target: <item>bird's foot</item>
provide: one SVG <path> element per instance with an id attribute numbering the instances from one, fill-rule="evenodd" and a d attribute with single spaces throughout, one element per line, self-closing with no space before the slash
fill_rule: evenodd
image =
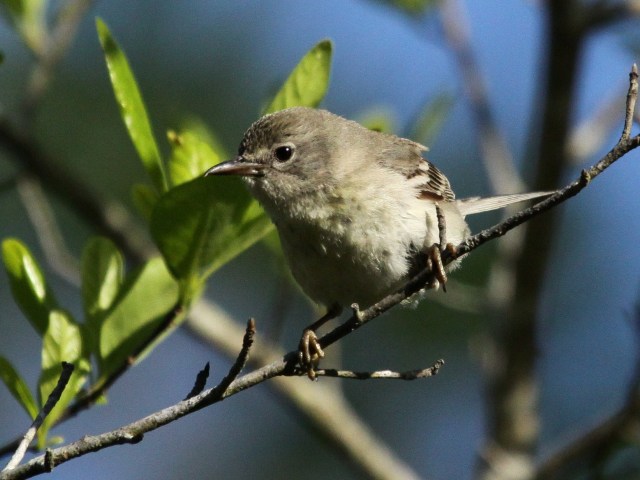
<path id="1" fill-rule="evenodd" d="M 306 372 L 309 379 L 314 380 L 317 378 L 315 370 L 319 362 L 325 355 L 315 331 L 330 320 L 340 315 L 342 308 L 339 304 L 334 304 L 328 309 L 327 313 L 318 320 L 306 328 L 304 330 L 299 343 L 298 356 L 300 367 Z"/>
<path id="2" fill-rule="evenodd" d="M 307 375 L 310 380 L 316 380 L 316 376 L 315 369 L 320 361 L 325 355 L 318 340 L 318 338 L 314 330 L 310 329 L 305 329 L 300 340 L 298 356 L 299 358 L 299 362 L 303 370 L 305 370 Z"/>
<path id="3" fill-rule="evenodd" d="M 456 255 L 456 246 L 448 242 L 444 247 L 444 250 L 439 244 L 435 244 L 430 247 L 427 252 L 427 265 L 434 272 L 435 278 L 442 287 L 443 291 L 446 292 L 447 275 L 442 260 L 442 252 L 447 251 L 452 255 Z"/>

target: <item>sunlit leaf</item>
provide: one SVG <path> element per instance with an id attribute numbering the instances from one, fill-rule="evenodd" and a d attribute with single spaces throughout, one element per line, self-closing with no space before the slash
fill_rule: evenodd
<path id="1" fill-rule="evenodd" d="M 8 389 L 12 395 L 25 410 L 32 420 L 37 414 L 39 409 L 27 385 L 9 361 L 4 357 L 0 356 L 0 378 Z"/>
<path id="2" fill-rule="evenodd" d="M 85 383 L 90 366 L 83 343 L 81 328 L 67 313 L 61 310 L 54 310 L 50 313 L 47 331 L 43 337 L 42 360 L 42 370 L 39 382 L 39 388 L 40 406 L 44 404 L 57 384 L 60 376 L 62 362 L 72 363 L 75 369 L 66 387 L 56 405 L 46 418 L 38 431 L 38 446 L 43 447 L 47 445 L 47 437 L 48 431 L 75 397 Z"/>
<path id="3" fill-rule="evenodd" d="M 86 330 L 90 338 L 89 344 L 91 352 L 97 352 L 100 327 L 105 314 L 112 306 L 120 290 L 124 276 L 124 260 L 122 255 L 111 240 L 101 237 L 94 237 L 86 244 L 82 256 L 81 274 L 83 303 L 86 321 Z"/>
<path id="4" fill-rule="evenodd" d="M 219 158 L 224 159 L 229 158 L 229 155 L 221 141 L 218 137 L 203 120 L 195 116 L 189 116 L 181 121 L 179 130 L 182 132 L 190 132 L 208 145 Z"/>
<path id="5" fill-rule="evenodd" d="M 169 267 L 177 279 L 188 282 L 194 279 L 203 279 L 260 239 L 271 230 L 272 225 L 260 207 L 249 195 L 239 178 L 229 177 L 201 177 L 173 189 L 162 197 L 153 213 L 151 224 L 151 232 Z"/>
<path id="6" fill-rule="evenodd" d="M 168 137 L 172 147 L 172 154 L 169 161 L 169 171 L 172 185 L 176 186 L 187 182 L 201 176 L 210 167 L 220 162 L 220 159 L 208 144 L 201 140 L 194 134 L 188 131 L 183 132 L 179 134 L 170 130 Z"/>
<path id="7" fill-rule="evenodd" d="M 116 300 L 109 311 L 105 315 L 101 328 L 99 345 L 101 376 L 105 377 L 118 368 L 142 345 L 150 338 L 166 316 L 178 302 L 179 294 L 178 285 L 169 272 L 161 258 L 154 258 L 148 262 L 140 269 L 127 277 Z"/>
<path id="8" fill-rule="evenodd" d="M 332 53 L 332 42 L 324 39 L 309 51 L 296 66 L 272 101 L 263 113 L 272 113 L 290 107 L 299 106 L 316 107 L 324 97 L 328 88 L 330 76 Z"/>
<path id="9" fill-rule="evenodd" d="M 14 299 L 37 332 L 42 336 L 47 329 L 48 321 L 50 311 L 58 306 L 52 293 L 46 283 L 44 277 L 38 264 L 26 246 L 16 239 L 6 239 L 2 244 L 2 249 L 4 265 L 9 277 L 9 281 Z"/>
<path id="10" fill-rule="evenodd" d="M 124 53 L 111 35 L 109 28 L 98 18 L 96 22 L 98 34 L 104 53 L 111 81 L 117 102 L 120 108 L 121 115 L 133 143 L 147 172 L 158 191 L 162 192 L 167 189 L 167 181 L 161 157 L 137 83 Z"/>

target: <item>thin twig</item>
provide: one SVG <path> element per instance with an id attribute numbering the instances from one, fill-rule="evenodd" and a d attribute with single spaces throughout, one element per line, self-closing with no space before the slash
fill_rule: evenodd
<path id="1" fill-rule="evenodd" d="M 623 131 L 621 136 L 621 140 L 626 140 L 630 138 L 634 118 L 634 114 L 638 92 L 638 69 L 636 64 L 634 62 L 629 77 L 629 83 L 630 83 L 626 101 L 626 111 Z"/>
<path id="2" fill-rule="evenodd" d="M 56 424 L 76 415 L 81 411 L 90 407 L 109 389 L 111 385 L 132 367 L 136 362 L 157 340 L 177 324 L 184 311 L 180 305 L 176 305 L 172 310 L 167 313 L 162 321 L 156 328 L 146 341 L 139 345 L 127 358 L 119 368 L 115 369 L 111 375 L 102 381 L 91 386 L 84 396 L 80 398 L 63 412 L 57 421 Z"/>
<path id="3" fill-rule="evenodd" d="M 198 372 L 194 385 L 190 392 L 189 392 L 185 398 L 185 400 L 191 398 L 200 393 L 204 390 L 208 378 L 210 373 L 210 364 L 211 363 L 207 362 L 204 368 Z"/>
<path id="4" fill-rule="evenodd" d="M 248 321 L 243 340 L 243 344 L 241 350 L 234 363 L 231 367 L 227 375 L 223 379 L 217 387 L 224 393 L 228 387 L 237 377 L 246 364 L 249 354 L 249 352 L 253 344 L 255 334 L 256 330 L 255 325 L 255 320 L 251 317 Z"/>
<path id="5" fill-rule="evenodd" d="M 320 381 L 321 382 L 291 381 L 288 377 L 280 376 L 271 379 L 266 385 L 284 406 L 295 414 L 300 426 L 326 439 L 326 444 L 332 448 L 336 454 L 343 456 L 366 478 L 372 478 L 402 480 L 417 480 L 421 477 L 396 453 L 368 427 L 344 396 L 340 382 Z M 231 356 L 236 356 L 237 346 L 244 334 L 244 329 L 216 304 L 204 299 L 195 305 L 188 318 L 186 325 L 199 341 L 205 341 L 208 346 Z M 263 335 L 255 341 L 251 351 L 251 364 L 257 367 L 270 364 L 276 359 L 282 359 L 286 353 L 278 346 L 267 341 Z"/>
<path id="6" fill-rule="evenodd" d="M 14 470 L 19 465 L 38 430 L 48 415 L 58 402 L 62 395 L 74 370 L 73 364 L 62 361 L 62 369 L 57 384 L 50 394 L 45 404 L 34 420 L 32 424 L 25 434 L 14 454 L 2 472 Z"/>
<path id="7" fill-rule="evenodd" d="M 322 376 L 349 379 L 367 380 L 374 379 L 392 379 L 407 380 L 409 381 L 429 377 L 436 375 L 444 364 L 444 360 L 440 359 L 435 362 L 432 366 L 427 368 L 407 371 L 402 372 L 398 372 L 387 370 L 368 372 L 356 372 L 347 370 L 325 369 L 319 369 L 315 371 L 317 376 Z"/>

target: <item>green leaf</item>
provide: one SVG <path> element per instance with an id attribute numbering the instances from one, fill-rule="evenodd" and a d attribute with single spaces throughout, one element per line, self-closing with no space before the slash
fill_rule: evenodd
<path id="1" fill-rule="evenodd" d="M 372 111 L 368 113 L 362 118 L 359 121 L 362 125 L 371 130 L 393 134 L 395 130 L 394 123 L 391 115 L 380 110 L 376 111 Z"/>
<path id="2" fill-rule="evenodd" d="M 410 136 L 415 140 L 426 145 L 431 143 L 441 128 L 443 123 L 453 107 L 455 100 L 453 96 L 447 93 L 441 93 L 427 103 L 423 109 L 421 114 L 413 129 Z"/>
<path id="3" fill-rule="evenodd" d="M 103 21 L 97 18 L 96 23 L 99 38 L 105 57 L 116 99 L 120 109 L 122 117 L 131 139 L 145 168 L 157 190 L 161 192 L 166 191 L 168 187 L 164 168 L 160 154 L 142 98 L 137 83 L 124 53 L 111 35 L 109 29 Z"/>
<path id="4" fill-rule="evenodd" d="M 272 229 L 272 225 L 260 207 L 249 195 L 239 178 L 201 177 L 175 188 L 163 195 L 153 213 L 151 223 L 151 233 L 174 276 L 184 284 L 201 282 L 208 276 L 227 262 L 259 240 Z"/>
<path id="5" fill-rule="evenodd" d="M 324 97 L 328 88 L 330 75 L 332 52 L 332 43 L 328 40 L 323 40 L 310 50 L 302 59 L 294 69 L 272 101 L 263 113 L 272 113 L 290 107 L 299 106 L 316 107 Z"/>
<path id="6" fill-rule="evenodd" d="M 39 56 L 44 53 L 46 34 L 46 12 L 47 2 L 44 0 L 0 0 L 0 5 L 4 6 L 4 10 L 28 47 Z"/>
<path id="7" fill-rule="evenodd" d="M 221 161 L 218 156 L 208 144 L 202 141 L 194 134 L 188 131 L 183 132 L 179 134 L 170 130 L 168 134 L 168 138 L 172 146 L 172 154 L 169 161 L 169 169 L 172 185 L 176 186 L 187 182 L 203 175 L 206 170 Z"/>
<path id="8" fill-rule="evenodd" d="M 84 384 L 90 369 L 90 364 L 85 354 L 82 335 L 80 326 L 65 312 L 61 310 L 53 310 L 50 315 L 47 330 L 43 338 L 42 361 L 42 370 L 39 383 L 40 406 L 44 405 L 48 397 L 57 384 L 60 376 L 62 361 L 72 363 L 75 369 L 66 387 L 57 403 L 44 421 L 38 432 L 38 445 L 41 449 L 47 445 L 47 437 L 48 431 L 79 392 Z"/>
<path id="9" fill-rule="evenodd" d="M 10 285 L 14 299 L 32 325 L 41 336 L 47 329 L 49 314 L 51 310 L 57 307 L 57 303 L 45 280 L 38 264 L 28 249 L 19 240 L 10 238 L 2 242 L 2 249 L 4 265 L 9 277 Z"/>
<path id="10" fill-rule="evenodd" d="M 132 195 L 134 204 L 142 216 L 148 221 L 149 221 L 154 207 L 160 197 L 156 189 L 146 184 L 138 183 L 133 185 L 132 190 Z"/>
<path id="11" fill-rule="evenodd" d="M 39 409 L 27 385 L 8 360 L 4 357 L 0 355 L 0 377 L 12 395 L 25 410 L 30 417 L 34 419 L 38 413 Z"/>
<path id="12" fill-rule="evenodd" d="M 101 237 L 96 237 L 89 240 L 83 252 L 81 272 L 82 282 L 82 290 L 85 313 L 88 319 L 98 316 L 110 308 L 116 298 L 124 277 L 124 261 L 122 255 L 111 240 Z"/>
<path id="13" fill-rule="evenodd" d="M 93 237 L 86 245 L 82 255 L 81 270 L 83 303 L 86 321 L 86 329 L 91 352 L 98 353 L 98 341 L 101 324 L 105 314 L 112 306 L 120 290 L 124 276 L 124 258 L 112 241 L 102 237 Z"/>
<path id="14" fill-rule="evenodd" d="M 411 15 L 420 15 L 432 9 L 437 5 L 436 0 L 383 0 L 387 3 L 389 3 Z"/>
<path id="15" fill-rule="evenodd" d="M 181 120 L 179 130 L 182 132 L 189 132 L 208 145 L 218 157 L 222 159 L 229 158 L 228 154 L 220 140 L 203 120 L 195 116 L 189 116 Z"/>
<path id="16" fill-rule="evenodd" d="M 167 269 L 162 259 L 158 257 L 149 261 L 139 270 L 133 274 L 129 275 L 120 289 L 120 293 L 112 307 L 106 314 L 102 324 L 99 345 L 100 356 L 99 360 L 102 378 L 106 377 L 116 369 L 122 366 L 133 353 L 150 338 L 166 316 L 177 304 L 179 297 L 179 290 L 175 281 Z"/>

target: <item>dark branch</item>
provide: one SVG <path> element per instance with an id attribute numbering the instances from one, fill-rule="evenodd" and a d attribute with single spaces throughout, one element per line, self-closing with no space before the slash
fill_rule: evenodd
<path id="1" fill-rule="evenodd" d="M 202 392 L 206 386 L 206 382 L 209 376 L 210 370 L 210 365 L 208 361 L 204 368 L 198 372 L 194 385 L 190 392 L 189 392 L 185 398 L 185 400 L 189 399 Z"/>
<path id="2" fill-rule="evenodd" d="M 256 331 L 255 326 L 255 320 L 251 317 L 247 323 L 245 334 L 243 340 L 242 348 L 236 360 L 230 369 L 228 373 L 217 387 L 223 392 L 225 392 L 229 386 L 237 377 L 246 364 Z"/>
<path id="3" fill-rule="evenodd" d="M 93 385 L 84 396 L 79 399 L 72 405 L 68 407 L 55 424 L 60 423 L 93 405 L 109 388 L 112 384 L 134 365 L 140 356 L 159 339 L 163 335 L 179 323 L 179 319 L 184 312 L 180 305 L 176 305 L 171 311 L 166 314 L 163 320 L 145 342 L 140 345 L 128 356 L 127 360 L 106 379 Z"/>
<path id="4" fill-rule="evenodd" d="M 26 433 L 9 462 L 3 471 L 10 471 L 18 466 L 41 425 L 60 399 L 67 385 L 74 370 L 73 364 L 62 362 L 62 369 L 57 384 L 50 394 L 45 404 L 34 420 L 32 424 Z"/>
<path id="5" fill-rule="evenodd" d="M 445 364 L 443 359 L 438 360 L 430 367 L 422 369 L 398 372 L 387 370 L 368 372 L 357 372 L 345 370 L 327 369 L 319 369 L 314 372 L 318 376 L 322 376 L 349 379 L 367 380 L 374 379 L 387 379 L 412 380 L 434 376 L 438 373 L 441 367 Z"/>

